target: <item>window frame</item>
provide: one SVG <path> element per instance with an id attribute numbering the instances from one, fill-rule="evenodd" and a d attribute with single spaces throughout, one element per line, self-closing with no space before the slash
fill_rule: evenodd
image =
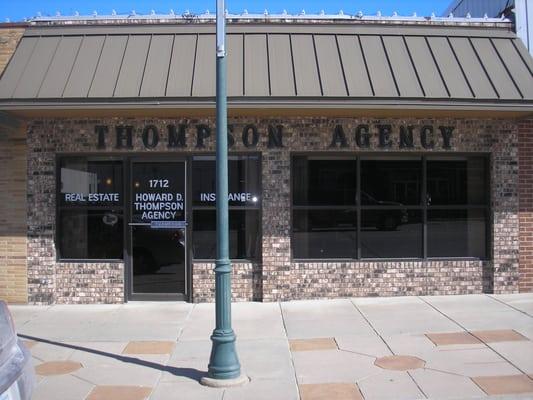
<path id="1" fill-rule="evenodd" d="M 290 252 L 291 262 L 368 262 L 437 261 L 480 261 L 484 262 L 492 260 L 492 239 L 493 235 L 492 207 L 492 184 L 491 175 L 493 159 L 490 152 L 433 152 L 429 153 L 415 152 L 359 152 L 355 153 L 341 152 L 330 152 L 318 151 L 316 152 L 291 152 L 290 157 L 290 227 L 291 241 Z M 294 210 L 311 210 L 320 208 L 324 209 L 347 208 L 356 209 L 357 221 L 355 258 L 295 258 L 294 253 Z M 297 157 L 312 157 L 317 156 L 327 159 L 355 159 L 357 163 L 356 178 L 356 206 L 294 206 L 293 186 L 295 179 L 295 170 L 293 166 L 293 160 Z M 384 210 L 388 209 L 419 210 L 422 214 L 422 257 L 394 258 L 387 257 L 379 258 L 363 258 L 361 246 L 361 219 L 363 210 L 374 210 L 376 209 Z M 422 165 L 421 178 L 422 182 L 420 195 L 421 200 L 419 205 L 391 206 L 364 206 L 361 201 L 361 160 L 372 160 L 376 158 L 384 160 L 399 160 L 419 157 Z M 484 182 L 487 195 L 485 205 L 440 205 L 434 206 L 428 205 L 426 200 L 427 188 L 427 161 L 436 158 L 440 160 L 455 160 L 462 157 L 478 157 L 484 159 Z M 428 210 L 452 210 L 462 210 L 476 209 L 485 211 L 485 257 L 472 257 L 468 256 L 428 257 Z"/>

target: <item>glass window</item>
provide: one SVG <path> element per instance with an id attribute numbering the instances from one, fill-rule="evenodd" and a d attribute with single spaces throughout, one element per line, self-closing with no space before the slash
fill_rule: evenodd
<path id="1" fill-rule="evenodd" d="M 365 155 L 358 162 L 355 156 L 294 156 L 292 164 L 292 186 L 293 200 L 292 243 L 293 257 L 299 259 L 330 259 L 343 258 L 378 259 L 462 257 L 487 258 L 487 231 L 489 210 L 488 163 L 485 156 L 443 156 L 431 154 L 427 156 Z"/>
<path id="2" fill-rule="evenodd" d="M 261 164 L 259 155 L 245 155 L 241 156 L 230 156 L 228 161 L 229 221 L 230 259 L 257 259 L 261 252 L 261 237 L 260 233 L 261 221 L 260 213 L 261 195 Z M 198 156 L 193 158 L 192 169 L 193 239 L 193 258 L 198 259 L 216 259 L 216 168 L 214 156 Z"/>
<path id="3" fill-rule="evenodd" d="M 356 205 L 356 161 L 352 159 L 327 159 L 315 157 L 295 157 L 293 161 L 293 183 L 294 205 L 311 206 Z"/>
<path id="4" fill-rule="evenodd" d="M 419 258 L 423 256 L 422 249 L 422 237 L 423 233 L 422 214 L 421 210 L 389 209 L 382 210 L 363 210 L 361 216 L 361 254 L 362 258 Z"/>
<path id="5" fill-rule="evenodd" d="M 73 206 L 90 205 L 99 206 L 122 205 L 123 199 L 122 162 L 118 161 L 91 161 L 81 158 L 62 159 L 60 171 L 60 195 L 59 197 L 61 206 Z"/>
<path id="6" fill-rule="evenodd" d="M 62 259 L 118 259 L 122 258 L 123 250 L 123 218 L 122 211 L 112 210 L 71 210 L 65 209 L 60 212 L 59 225 L 60 233 L 59 238 L 60 254 Z"/>
<path id="7" fill-rule="evenodd" d="M 422 181 L 421 183 L 422 165 L 421 160 L 361 160 L 361 201 L 363 205 L 376 206 L 388 206 L 419 205 L 421 199 Z"/>
<path id="8" fill-rule="evenodd" d="M 357 196 L 357 160 L 348 158 L 314 157 L 298 156 L 293 158 L 292 186 L 293 190 L 293 235 L 292 242 L 294 258 L 356 258 L 357 212 L 355 207 Z"/>
<path id="9" fill-rule="evenodd" d="M 58 203 L 58 251 L 60 259 L 121 259 L 123 255 L 124 224 L 123 217 L 123 166 L 121 161 L 101 160 L 93 160 L 79 157 L 77 158 L 65 158 L 60 161 L 59 172 Z"/>
<path id="10" fill-rule="evenodd" d="M 447 159 L 428 159 L 427 164 L 427 197 L 428 205 L 484 205 L 487 199 L 486 180 L 486 159 L 481 157 L 465 157 L 461 159 L 445 160 Z"/>
<path id="11" fill-rule="evenodd" d="M 293 216 L 293 245 L 295 258 L 352 258 L 356 257 L 355 249 L 356 229 L 356 211 L 351 209 L 333 210 L 318 210 L 308 209 L 306 210 L 295 210 Z"/>
<path id="12" fill-rule="evenodd" d="M 261 243 L 259 213 L 257 210 L 229 210 L 229 251 L 231 259 L 255 259 L 259 257 L 260 253 Z M 193 214 L 194 221 L 193 244 L 193 256 L 197 259 L 216 259 L 216 210 L 195 210 Z"/>
<path id="13" fill-rule="evenodd" d="M 432 210 L 428 211 L 428 257 L 477 257 L 482 258 L 486 257 L 486 212 L 482 209 L 469 209 L 467 210 Z"/>

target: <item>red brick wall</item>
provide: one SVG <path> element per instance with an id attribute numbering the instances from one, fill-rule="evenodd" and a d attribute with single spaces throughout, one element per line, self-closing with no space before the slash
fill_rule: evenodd
<path id="1" fill-rule="evenodd" d="M 533 292 L 533 119 L 520 121 L 518 125 L 519 133 L 519 213 L 520 235 L 520 258 L 519 271 L 520 275 L 519 286 L 519 292 Z"/>

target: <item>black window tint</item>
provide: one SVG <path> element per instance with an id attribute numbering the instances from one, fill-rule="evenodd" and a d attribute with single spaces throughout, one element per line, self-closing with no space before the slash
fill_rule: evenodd
<path id="1" fill-rule="evenodd" d="M 61 258 L 68 259 L 121 259 L 123 255 L 123 218 L 122 211 L 110 210 L 63 210 L 60 215 L 59 222 L 60 235 L 59 242 L 59 251 Z"/>
<path id="2" fill-rule="evenodd" d="M 261 201 L 260 184 L 260 165 L 258 156 L 230 156 L 228 163 L 228 180 L 229 202 L 230 206 L 245 206 L 258 207 Z M 214 157 L 210 156 L 199 156 L 194 159 L 192 170 L 192 186 L 193 206 L 214 206 L 216 201 L 216 166 Z"/>
<path id="3" fill-rule="evenodd" d="M 251 260 L 259 258 L 261 254 L 261 215 L 260 211 L 261 201 L 261 159 L 259 155 L 251 154 L 249 155 L 231 155 L 228 160 L 229 224 L 229 255 L 231 259 L 247 259 Z M 216 259 L 216 165 L 214 156 L 195 156 L 192 163 L 192 175 L 193 233 L 192 237 L 193 259 Z"/>
<path id="4" fill-rule="evenodd" d="M 59 195 L 60 205 L 65 206 L 77 206 L 84 205 L 99 206 L 122 205 L 123 201 L 123 181 L 122 162 L 118 161 L 89 161 L 83 158 L 70 158 L 62 160 L 60 170 Z"/>
<path id="5" fill-rule="evenodd" d="M 422 172 L 422 165 L 421 160 L 361 160 L 361 201 L 363 205 L 376 206 L 389 206 L 416 205 L 420 204 L 422 184 L 421 180 Z"/>
<path id="6" fill-rule="evenodd" d="M 423 237 L 422 224 L 422 212 L 418 210 L 392 209 L 385 209 L 383 210 L 363 210 L 361 216 L 361 256 L 364 258 L 418 258 L 422 257 L 422 241 Z"/>
<path id="7" fill-rule="evenodd" d="M 59 160 L 57 193 L 58 209 L 57 226 L 58 230 L 57 245 L 58 256 L 62 259 L 123 259 L 124 227 L 123 165 L 122 161 L 108 160 L 92 160 L 85 157 L 67 157 Z"/>
<path id="8" fill-rule="evenodd" d="M 293 183 L 294 205 L 356 205 L 356 160 L 330 159 L 309 159 L 306 157 L 295 157 L 293 160 Z"/>
<path id="9" fill-rule="evenodd" d="M 343 209 L 341 210 L 295 210 L 293 216 L 293 249 L 295 258 L 354 258 L 356 247 L 356 210 Z"/>
<path id="10" fill-rule="evenodd" d="M 432 210 L 428 211 L 427 244 L 428 257 L 473 257 L 486 258 L 486 211 L 483 209 L 469 209 L 467 210 Z"/>
<path id="11" fill-rule="evenodd" d="M 461 160 L 434 160 L 428 159 L 427 164 L 427 195 L 428 205 L 484 205 L 487 201 L 486 178 L 486 160 L 481 157 L 469 157 Z"/>
<path id="12" fill-rule="evenodd" d="M 229 210 L 229 246 L 230 258 L 235 259 L 254 259 L 258 257 L 261 244 L 261 240 L 259 231 L 260 223 L 258 210 Z M 216 210 L 195 210 L 193 216 L 194 220 L 193 229 L 193 256 L 197 259 L 216 259 Z"/>

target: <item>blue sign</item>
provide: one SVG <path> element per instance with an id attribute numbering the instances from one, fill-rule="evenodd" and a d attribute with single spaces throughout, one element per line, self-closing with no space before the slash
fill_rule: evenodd
<path id="1" fill-rule="evenodd" d="M 186 228 L 188 222 L 184 221 L 151 221 L 150 226 L 153 229 L 182 229 Z"/>

